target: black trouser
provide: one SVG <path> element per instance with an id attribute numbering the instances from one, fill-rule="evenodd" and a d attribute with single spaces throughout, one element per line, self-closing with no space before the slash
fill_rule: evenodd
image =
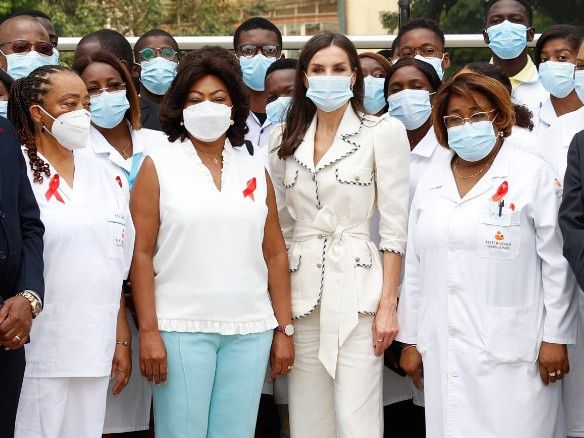
<path id="1" fill-rule="evenodd" d="M 20 395 L 25 367 L 25 357 L 24 348 L 12 351 L 6 351 L 0 345 L 0 437 L 5 438 L 12 438 L 14 434 L 14 430 L 17 408 Z"/>
<path id="2" fill-rule="evenodd" d="M 425 438 L 425 427 L 424 408 L 415 406 L 411 400 L 400 402 L 384 407 L 385 427 L 384 438 Z"/>

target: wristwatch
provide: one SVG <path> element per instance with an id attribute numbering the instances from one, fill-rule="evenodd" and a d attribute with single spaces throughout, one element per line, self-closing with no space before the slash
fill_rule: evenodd
<path id="1" fill-rule="evenodd" d="M 280 325 L 274 329 L 276 330 L 274 331 L 280 332 L 286 335 L 287 336 L 293 336 L 293 335 L 295 331 L 294 325 L 290 324 L 286 325 Z"/>
<path id="2" fill-rule="evenodd" d="M 42 305 L 40 301 L 31 291 L 26 291 L 26 290 L 19 293 L 17 294 L 27 299 L 30 302 L 32 309 L 33 320 L 35 318 L 41 313 L 42 309 Z"/>

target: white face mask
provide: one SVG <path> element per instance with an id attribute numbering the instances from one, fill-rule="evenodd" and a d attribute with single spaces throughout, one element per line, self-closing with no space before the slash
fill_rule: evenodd
<path id="1" fill-rule="evenodd" d="M 200 103 L 189 106 L 183 110 L 183 115 L 184 125 L 188 132 L 195 138 L 203 142 L 212 142 L 220 138 L 229 128 L 231 124 L 231 108 L 226 105 L 212 102 L 207 100 Z"/>
<path id="2" fill-rule="evenodd" d="M 54 120 L 51 130 L 45 127 L 45 130 L 57 140 L 62 146 L 71 151 L 79 149 L 85 148 L 87 144 L 89 136 L 91 119 L 90 112 L 84 109 L 77 110 L 61 114 L 56 119 L 43 108 L 39 106 L 42 111 Z"/>

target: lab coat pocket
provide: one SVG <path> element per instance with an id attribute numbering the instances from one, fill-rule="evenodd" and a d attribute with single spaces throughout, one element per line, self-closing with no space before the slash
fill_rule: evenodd
<path id="1" fill-rule="evenodd" d="M 538 352 L 538 329 L 536 304 L 514 307 L 503 307 L 484 304 L 483 313 L 485 320 L 485 333 L 487 353 L 495 363 L 532 363 L 536 360 Z"/>
<path id="2" fill-rule="evenodd" d="M 483 257 L 497 259 L 513 259 L 517 257 L 520 251 L 521 233 L 520 217 L 521 212 L 508 212 L 500 217 L 485 212 L 480 219 L 477 236 L 477 251 Z"/>
<path id="3" fill-rule="evenodd" d="M 122 261 L 124 257 L 124 246 L 126 235 L 126 227 L 127 219 L 124 213 L 118 212 L 112 212 L 107 214 L 108 238 L 108 256 L 110 259 Z"/>
<path id="4" fill-rule="evenodd" d="M 374 179 L 373 172 L 372 168 L 366 167 L 338 166 L 335 171 L 336 179 L 339 183 L 348 184 L 356 186 L 368 186 L 372 184 Z"/>

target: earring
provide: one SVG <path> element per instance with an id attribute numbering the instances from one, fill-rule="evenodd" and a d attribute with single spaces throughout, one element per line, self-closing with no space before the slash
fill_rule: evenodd
<path id="1" fill-rule="evenodd" d="M 234 120 L 232 119 L 230 119 L 230 125 L 233 126 L 234 124 Z"/>
<path id="2" fill-rule="evenodd" d="M 499 137 L 504 137 L 504 135 L 503 131 L 499 131 L 498 134 Z"/>
<path id="3" fill-rule="evenodd" d="M 180 124 L 182 127 L 184 125 L 184 121 L 181 121 Z"/>

